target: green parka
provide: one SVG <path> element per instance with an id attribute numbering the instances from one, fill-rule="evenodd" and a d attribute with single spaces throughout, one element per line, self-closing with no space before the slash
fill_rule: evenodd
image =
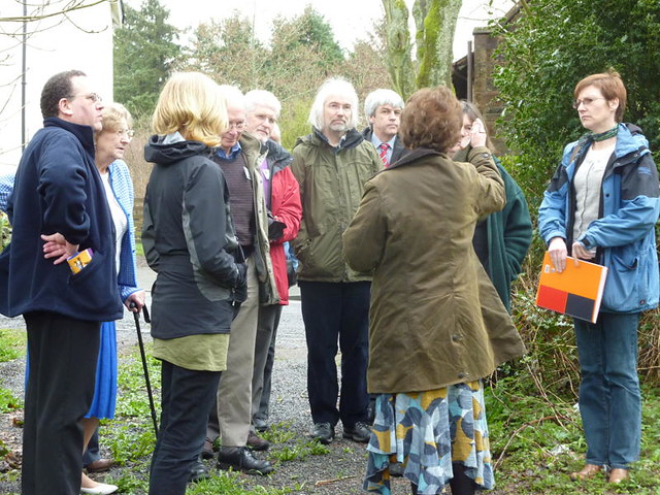
<path id="1" fill-rule="evenodd" d="M 297 258 L 300 262 L 297 278 L 302 281 L 331 282 L 357 282 L 371 280 L 370 270 L 351 270 L 342 257 L 342 234 L 351 221 L 359 205 L 366 181 L 383 168 L 381 159 L 372 144 L 364 140 L 362 135 L 356 130 L 349 130 L 337 147 L 333 147 L 321 132 L 315 129 L 312 134 L 299 138 L 292 152 L 294 159 L 291 168 L 299 184 L 303 213 L 300 230 L 297 237 L 293 242 Z"/>
<path id="2" fill-rule="evenodd" d="M 493 157 L 504 183 L 506 202 L 504 209 L 493 213 L 487 217 L 486 222 L 488 261 L 488 273 L 491 280 L 506 307 L 510 312 L 511 306 L 511 285 L 522 270 L 522 265 L 532 241 L 532 224 L 528 207 L 523 191 L 501 164 L 497 158 Z M 469 147 L 454 156 L 454 161 L 465 161 L 471 148 Z"/>
<path id="3" fill-rule="evenodd" d="M 505 203 L 503 181 L 486 147 L 472 149 L 468 157 L 471 163 L 455 163 L 445 154 L 426 149 L 417 149 L 369 181 L 359 209 L 343 237 L 345 259 L 357 271 L 373 271 L 370 313 L 368 387 L 369 393 L 390 393 L 427 391 L 482 378 L 493 372 L 498 364 L 524 354 L 524 345 L 496 291 L 477 257 L 471 243 L 477 219 L 503 207 Z"/>

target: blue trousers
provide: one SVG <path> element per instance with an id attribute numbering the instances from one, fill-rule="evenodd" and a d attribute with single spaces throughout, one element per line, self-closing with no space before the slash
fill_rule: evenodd
<path id="1" fill-rule="evenodd" d="M 152 458 L 149 491 L 149 495 L 184 495 L 192 467 L 202 449 L 205 440 L 207 419 L 217 392 L 221 372 L 197 371 L 183 368 L 162 360 L 162 408 L 159 434 Z"/>
<path id="2" fill-rule="evenodd" d="M 83 466 L 86 466 L 96 461 L 101 459 L 99 443 L 98 426 L 93 434 L 83 455 Z"/>
<path id="3" fill-rule="evenodd" d="M 583 426 L 588 447 L 586 459 L 587 463 L 615 468 L 625 468 L 639 457 L 641 436 L 641 395 L 637 370 L 637 329 L 639 321 L 639 314 L 617 314 L 600 312 L 596 324 L 574 319 L 581 373 L 581 382 L 579 394 L 579 403 Z"/>
<path id="4" fill-rule="evenodd" d="M 345 427 L 353 428 L 357 422 L 367 422 L 368 397 L 366 383 L 366 372 L 368 361 L 368 317 L 370 297 L 370 282 L 344 283 L 329 283 L 300 281 L 301 303 L 308 353 L 308 376 L 307 387 L 313 422 L 337 424 L 340 418 Z M 337 367 L 334 361 L 339 348 L 341 352 L 341 399 L 337 409 L 337 400 L 340 392 L 339 388 Z"/>

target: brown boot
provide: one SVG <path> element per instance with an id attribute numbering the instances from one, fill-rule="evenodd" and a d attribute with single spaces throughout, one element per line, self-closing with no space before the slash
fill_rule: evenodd
<path id="1" fill-rule="evenodd" d="M 595 477 L 598 473 L 602 472 L 602 466 L 591 464 L 586 464 L 580 471 L 571 473 L 569 478 L 574 481 L 591 479 Z"/>
<path id="2" fill-rule="evenodd" d="M 609 481 L 611 483 L 620 483 L 628 479 L 629 472 L 627 469 L 619 468 L 614 468 L 610 470 Z"/>

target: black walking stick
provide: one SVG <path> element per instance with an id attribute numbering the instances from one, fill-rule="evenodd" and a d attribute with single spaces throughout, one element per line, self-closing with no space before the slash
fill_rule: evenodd
<path id="1" fill-rule="evenodd" d="M 139 310 L 135 312 L 133 312 L 136 328 L 144 373 L 147 390 L 155 434 L 158 438 L 158 427 L 157 418 L 153 396 L 150 382 L 148 369 L 144 347 L 143 341 L 140 328 L 140 315 Z M 148 310 L 146 304 L 142 308 L 144 315 L 145 323 L 150 323 L 150 319 Z M 130 303 L 130 308 L 134 309 L 137 307 L 134 301 Z"/>

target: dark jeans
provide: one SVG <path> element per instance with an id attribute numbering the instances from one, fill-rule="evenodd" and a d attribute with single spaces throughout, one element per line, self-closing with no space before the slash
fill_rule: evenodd
<path id="1" fill-rule="evenodd" d="M 308 352 L 308 394 L 314 423 L 330 423 L 335 426 L 340 418 L 345 427 L 354 427 L 355 422 L 367 422 L 368 397 L 366 383 L 366 371 L 368 359 L 368 317 L 370 297 L 370 282 L 342 283 L 306 282 L 300 281 L 302 313 L 305 329 Z M 335 360 L 339 347 L 341 351 L 341 400 L 337 411 L 337 401 L 339 393 L 338 376 Z"/>
<path id="2" fill-rule="evenodd" d="M 149 491 L 149 495 L 184 495 L 193 463 L 197 460 L 205 440 L 207 419 L 217 391 L 221 372 L 197 371 L 183 368 L 162 360 L 162 409 L 159 434 L 152 458 Z"/>
<path id="3" fill-rule="evenodd" d="M 83 429 L 80 420 L 87 414 L 93 399 L 100 338 L 100 323 L 74 319 L 50 312 L 35 312 L 24 315 L 27 327 L 29 359 L 29 377 L 25 398 L 23 442 L 22 495 L 58 494 L 65 495 L 76 495 L 80 494 L 82 461 Z"/>
<path id="4" fill-rule="evenodd" d="M 101 459 L 100 453 L 98 431 L 98 426 L 89 441 L 87 448 L 84 453 L 83 458 L 83 466 L 86 466 L 96 461 Z"/>
<path id="5" fill-rule="evenodd" d="M 641 394 L 637 370 L 638 343 L 637 336 L 640 314 L 617 314 L 600 312 L 596 324 L 574 319 L 581 374 L 579 405 L 588 448 L 586 458 L 587 463 L 626 469 L 639 458 L 641 437 Z"/>

